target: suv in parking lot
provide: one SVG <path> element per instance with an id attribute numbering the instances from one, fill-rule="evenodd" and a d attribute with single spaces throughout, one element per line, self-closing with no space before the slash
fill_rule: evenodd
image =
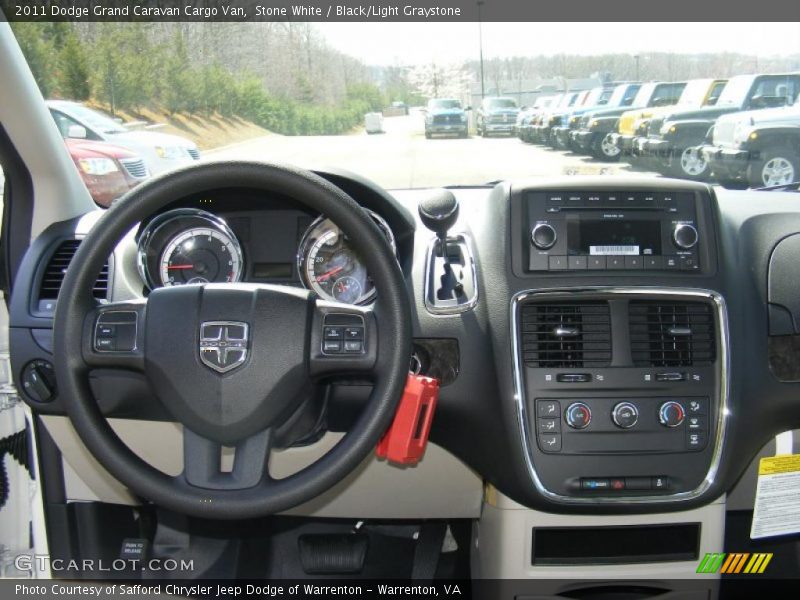
<path id="1" fill-rule="evenodd" d="M 703 155 L 696 150 L 702 144 L 717 120 L 720 116 L 743 111 L 754 111 L 791 104 L 800 92 L 800 73 L 741 75 L 732 77 L 726 85 L 716 104 L 687 110 L 677 106 L 660 114 L 649 122 L 647 134 L 636 145 L 640 153 L 651 158 L 654 166 L 663 173 L 691 179 L 703 178 L 708 175 L 708 166 Z"/>
<path id="2" fill-rule="evenodd" d="M 491 97 L 483 99 L 477 112 L 476 125 L 478 134 L 484 137 L 497 133 L 506 134 L 513 134 L 519 109 L 517 103 L 513 98 L 503 97 Z"/>
<path id="3" fill-rule="evenodd" d="M 620 158 L 620 150 L 611 139 L 611 135 L 616 133 L 620 116 L 629 109 L 625 107 L 616 107 L 595 111 L 590 111 L 582 117 L 579 127 L 569 133 L 578 150 L 591 155 L 598 160 L 615 161 Z M 631 108 L 640 108 L 666 106 L 675 104 L 686 86 L 686 82 L 650 82 L 642 85 L 631 103 Z"/>
<path id="4" fill-rule="evenodd" d="M 425 137 L 429 139 L 435 134 L 456 135 L 460 137 L 467 137 L 468 133 L 468 122 L 467 115 L 460 101 L 455 99 L 447 99 L 437 98 L 429 101 L 426 107 L 425 118 Z"/>
<path id="5" fill-rule="evenodd" d="M 717 180 L 724 185 L 736 185 L 742 182 L 755 188 L 788 185 L 800 180 L 800 95 L 797 101 L 790 107 L 734 113 L 720 117 L 713 128 L 711 143 L 701 147 L 699 151 Z"/>

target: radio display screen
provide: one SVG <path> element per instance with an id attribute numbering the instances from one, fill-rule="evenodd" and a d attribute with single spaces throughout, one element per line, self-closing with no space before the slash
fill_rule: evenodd
<path id="1" fill-rule="evenodd" d="M 586 220 L 568 219 L 568 250 L 571 255 L 661 255 L 661 224 L 659 220 L 597 219 Z"/>

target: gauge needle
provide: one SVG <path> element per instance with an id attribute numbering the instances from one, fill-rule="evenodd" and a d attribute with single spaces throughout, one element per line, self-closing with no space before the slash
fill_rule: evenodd
<path id="1" fill-rule="evenodd" d="M 316 281 L 320 281 L 325 280 L 343 270 L 343 266 L 339 266 L 332 269 L 316 277 Z"/>
<path id="2" fill-rule="evenodd" d="M 184 270 L 193 269 L 195 265 L 191 264 L 186 264 L 188 265 L 168 265 L 168 269 Z"/>

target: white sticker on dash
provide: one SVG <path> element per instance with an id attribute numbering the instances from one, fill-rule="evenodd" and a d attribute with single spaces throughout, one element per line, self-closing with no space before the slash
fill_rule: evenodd
<path id="1" fill-rule="evenodd" d="M 751 539 L 755 539 L 792 534 L 800 532 L 800 455 L 789 454 L 763 458 L 760 460 L 754 510 L 750 535 Z"/>

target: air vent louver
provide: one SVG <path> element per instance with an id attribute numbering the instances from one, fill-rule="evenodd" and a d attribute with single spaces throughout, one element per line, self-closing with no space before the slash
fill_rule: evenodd
<path id="1" fill-rule="evenodd" d="M 610 313 L 608 304 L 604 302 L 559 302 L 547 304 L 528 303 L 522 307 L 521 332 L 523 359 L 528 366 L 550 368 L 607 367 L 611 361 L 611 342 Z"/>
<path id="2" fill-rule="evenodd" d="M 694 302 L 631 301 L 629 311 L 632 358 L 636 367 L 673 367 L 710 365 L 715 359 L 715 327 L 712 307 L 706 303 Z"/>
<path id="3" fill-rule="evenodd" d="M 39 300 L 55 300 L 58 296 L 66 271 L 80 244 L 81 240 L 66 240 L 60 244 L 49 260 L 42 279 L 39 294 Z M 93 289 L 94 298 L 103 299 L 107 298 L 109 278 L 109 268 L 107 262 L 100 273 Z"/>

